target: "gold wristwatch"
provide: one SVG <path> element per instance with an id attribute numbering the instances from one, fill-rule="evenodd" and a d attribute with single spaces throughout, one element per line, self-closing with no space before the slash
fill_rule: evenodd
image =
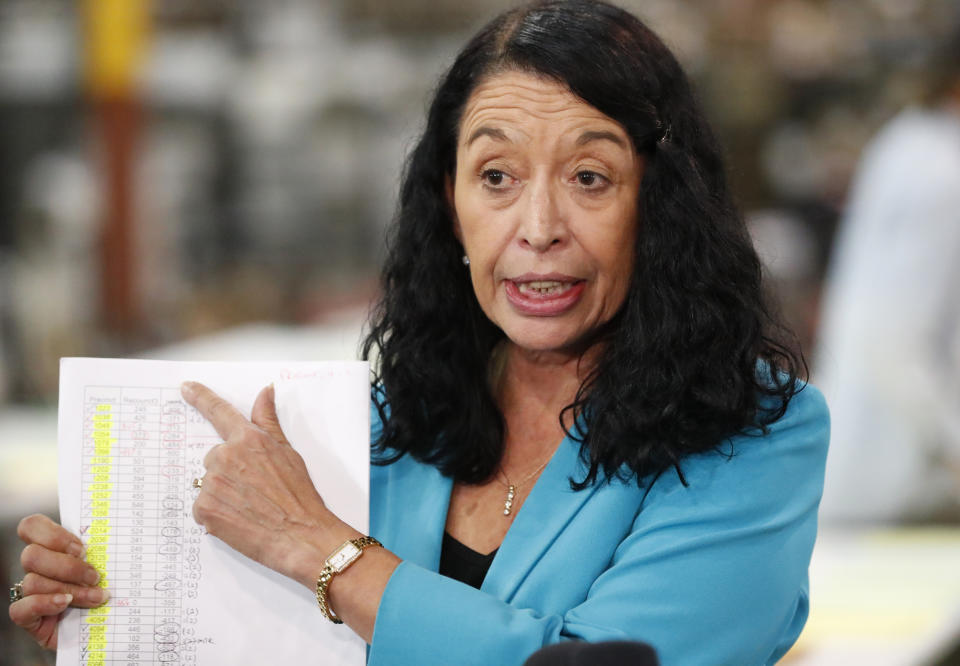
<path id="1" fill-rule="evenodd" d="M 341 620 L 334 614 L 328 600 L 328 587 L 334 576 L 343 572 L 360 557 L 364 549 L 371 546 L 383 546 L 378 540 L 370 536 L 365 536 L 359 538 L 346 541 L 333 552 L 325 561 L 325 565 L 318 578 L 316 586 L 316 598 L 322 614 L 334 624 L 343 624 Z"/>

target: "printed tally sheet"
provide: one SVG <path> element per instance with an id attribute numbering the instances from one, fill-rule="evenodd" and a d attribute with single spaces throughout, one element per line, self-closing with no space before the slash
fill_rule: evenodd
<path id="1" fill-rule="evenodd" d="M 259 390 L 274 382 L 279 421 L 290 441 L 304 458 L 310 475 L 330 509 L 363 533 L 368 530 L 369 464 L 369 382 L 366 362 L 299 363 L 179 362 L 74 358 L 61 360 L 58 449 L 60 514 L 64 526 L 85 541 L 88 561 L 98 569 L 112 597 L 102 608 L 67 610 L 59 631 L 58 666 L 149 663 L 194 664 L 286 664 L 301 663 L 363 665 L 365 645 L 349 628 L 332 624 L 321 616 L 312 591 L 237 553 L 195 523 L 190 509 L 197 492 L 191 479 L 202 476 L 205 451 L 221 441 L 211 425 L 181 399 L 179 385 L 186 380 L 203 382 L 248 415 Z"/>

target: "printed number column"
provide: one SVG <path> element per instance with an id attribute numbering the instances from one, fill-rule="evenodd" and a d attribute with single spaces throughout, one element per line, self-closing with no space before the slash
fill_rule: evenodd
<path id="1" fill-rule="evenodd" d="M 157 470 L 160 463 L 160 390 L 148 388 L 125 388 L 122 393 L 119 444 L 114 456 L 117 473 L 115 504 L 116 553 L 112 588 L 113 598 L 113 654 L 125 664 L 150 663 L 154 661 L 155 582 L 157 574 L 157 549 L 159 538 L 160 475 Z"/>
<path id="2" fill-rule="evenodd" d="M 108 573 L 113 553 L 111 538 L 114 528 L 112 516 L 114 447 L 117 443 L 117 422 L 119 399 L 119 389 L 89 387 L 84 397 L 85 413 L 82 469 L 81 532 L 86 544 L 88 561 L 100 574 L 99 587 L 110 587 L 111 579 Z M 109 622 L 112 601 L 103 606 L 85 611 L 82 618 L 80 639 L 81 663 L 87 666 L 103 666 L 112 656 L 112 628 Z"/>

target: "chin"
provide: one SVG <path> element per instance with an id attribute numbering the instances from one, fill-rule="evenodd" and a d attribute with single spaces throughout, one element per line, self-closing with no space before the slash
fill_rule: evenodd
<path id="1" fill-rule="evenodd" d="M 509 340 L 517 347 L 525 351 L 537 353 L 563 353 L 573 355 L 578 355 L 583 351 L 582 344 L 584 336 L 563 327 L 547 325 L 517 327 L 512 330 L 508 328 L 503 329 Z"/>

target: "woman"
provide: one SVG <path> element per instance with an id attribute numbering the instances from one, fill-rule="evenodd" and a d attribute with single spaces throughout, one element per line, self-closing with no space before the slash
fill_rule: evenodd
<path id="1" fill-rule="evenodd" d="M 328 511 L 276 422 L 270 388 L 259 396 L 249 421 L 205 387 L 185 384 L 184 396 L 212 421 L 227 442 L 211 451 L 193 515 L 214 534 L 238 550 L 317 591 L 323 614 L 344 622 L 371 644 L 370 664 L 518 664 L 544 644 L 570 639 L 630 639 L 651 642 L 665 664 L 776 662 L 798 636 L 807 615 L 806 571 L 815 535 L 827 436 L 826 408 L 815 389 L 799 390 L 799 362 L 774 336 L 778 329 L 762 303 L 759 264 L 727 189 L 717 147 L 678 64 L 658 38 L 633 16 L 604 3 L 575 1 L 540 4 L 507 12 L 483 29 L 463 50 L 437 90 L 425 131 L 408 164 L 383 279 L 384 295 L 363 351 L 379 355 L 374 407 L 371 532 L 384 546 L 367 540 L 340 547 L 361 535 Z M 11 617 L 47 645 L 56 645 L 56 616 L 68 604 L 93 606 L 82 583 L 90 569 L 70 553 L 80 542 L 47 519 L 24 520 L 24 599 L 11 605 Z M 324 562 L 334 552 L 357 559 L 345 569 Z"/>

